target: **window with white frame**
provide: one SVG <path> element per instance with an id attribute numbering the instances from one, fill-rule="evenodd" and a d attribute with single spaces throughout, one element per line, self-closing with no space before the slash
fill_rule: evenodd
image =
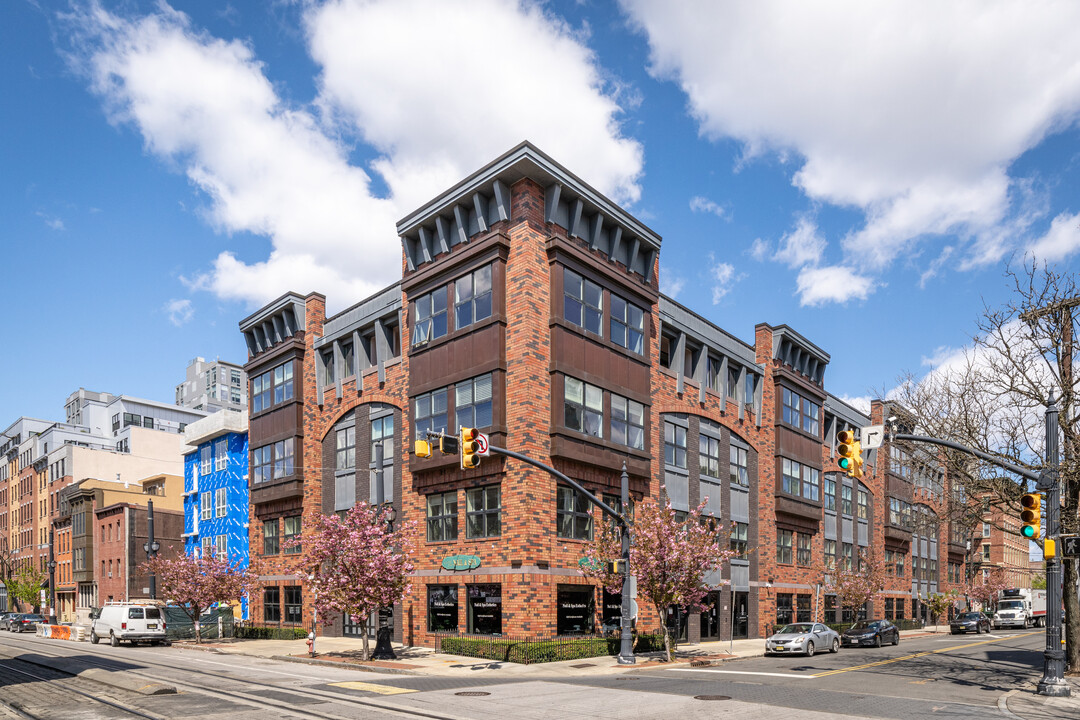
<path id="1" fill-rule="evenodd" d="M 719 439 L 700 434 L 699 437 L 699 475 L 720 479 L 720 443 Z"/>
<path id="2" fill-rule="evenodd" d="M 454 281 L 455 293 L 455 329 L 462 328 L 491 316 L 492 312 L 492 266 L 489 264 L 470 273 Z"/>
<path id="3" fill-rule="evenodd" d="M 209 492 L 204 492 L 200 494 L 201 504 L 201 520 L 209 520 L 212 516 L 212 494 Z"/>
<path id="4" fill-rule="evenodd" d="M 211 446 L 208 444 L 200 448 L 201 474 L 205 476 L 210 474 L 213 470 L 211 451 Z"/>
<path id="5" fill-rule="evenodd" d="M 734 445 L 730 445 L 729 450 L 729 460 L 730 482 L 745 487 L 749 487 L 748 462 L 748 453 L 747 449 Z"/>
<path id="6" fill-rule="evenodd" d="M 460 427 L 485 428 L 491 426 L 493 421 L 492 411 L 492 375 L 489 373 L 482 376 L 455 384 L 455 422 Z"/>
<path id="7" fill-rule="evenodd" d="M 447 389 L 443 388 L 419 396 L 414 400 L 415 412 L 415 419 L 416 439 L 426 439 L 426 431 L 442 431 L 448 429 L 447 395 Z"/>
<path id="8" fill-rule="evenodd" d="M 216 535 L 216 555 L 218 560 L 224 561 L 228 560 L 227 535 Z"/>
<path id="9" fill-rule="evenodd" d="M 566 375 L 564 379 L 564 420 L 566 428 L 593 436 L 603 438 L 603 393 L 602 389 Z"/>
<path id="10" fill-rule="evenodd" d="M 227 439 L 222 438 L 214 443 L 215 465 L 215 470 L 219 472 L 226 470 L 227 460 Z"/>
<path id="11" fill-rule="evenodd" d="M 219 518 L 225 517 L 227 513 L 227 489 L 223 487 L 215 490 L 215 516 Z"/>
<path id="12" fill-rule="evenodd" d="M 413 331 L 413 345 L 421 345 L 446 335 L 448 331 L 447 313 L 447 287 L 443 286 L 416 299 L 414 303 L 414 311 L 415 319 Z"/>
<path id="13" fill-rule="evenodd" d="M 615 394 L 611 394 L 610 398 L 611 406 L 611 440 L 616 443 L 640 450 L 644 449 L 644 405 Z"/>
<path id="14" fill-rule="evenodd" d="M 610 333 L 612 342 L 618 345 L 638 354 L 643 354 L 643 326 L 644 310 L 613 293 L 610 296 L 611 305 L 610 312 Z"/>
<path id="15" fill-rule="evenodd" d="M 665 422 L 665 464 L 684 469 L 687 467 L 686 455 L 687 447 L 687 432 L 686 428 L 673 423 Z"/>
<path id="16" fill-rule="evenodd" d="M 205 536 L 201 538 L 201 557 L 208 558 L 212 556 L 214 544 L 214 538 L 210 536 Z"/>
<path id="17" fill-rule="evenodd" d="M 336 430 L 336 470 L 342 470 L 350 469 L 355 467 L 355 426 Z"/>

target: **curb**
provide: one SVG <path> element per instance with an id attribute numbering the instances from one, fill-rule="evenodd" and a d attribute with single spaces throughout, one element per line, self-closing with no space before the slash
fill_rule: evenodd
<path id="1" fill-rule="evenodd" d="M 426 674 L 404 669 L 375 666 L 361 665 L 344 661 L 338 661 L 320 660 L 316 658 L 307 658 L 275 655 L 268 658 L 270 659 L 280 661 L 356 670 L 355 671 L 383 674 L 415 676 L 425 676 Z"/>
<path id="2" fill-rule="evenodd" d="M 997 709 L 1006 717 L 1015 720 L 1024 720 L 1022 717 L 1012 712 L 1008 709 L 1007 702 L 1010 697 L 1018 693 L 1020 690 L 1011 690 L 999 697 L 997 701 Z"/>

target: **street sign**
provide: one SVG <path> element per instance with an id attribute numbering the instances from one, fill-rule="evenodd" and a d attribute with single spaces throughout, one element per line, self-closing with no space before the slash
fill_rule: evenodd
<path id="1" fill-rule="evenodd" d="M 476 441 L 479 447 L 477 454 L 481 456 L 489 456 L 489 441 L 488 436 L 482 433 L 477 433 Z"/>
<path id="2" fill-rule="evenodd" d="M 1060 535 L 1061 556 L 1065 557 L 1080 557 L 1080 535 Z"/>
<path id="3" fill-rule="evenodd" d="M 882 447 L 884 436 L 884 425 L 874 425 L 861 428 L 861 448 L 864 450 L 870 450 Z"/>

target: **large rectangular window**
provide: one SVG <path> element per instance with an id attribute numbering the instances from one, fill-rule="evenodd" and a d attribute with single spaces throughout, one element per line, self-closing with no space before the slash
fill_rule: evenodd
<path id="1" fill-rule="evenodd" d="M 600 388 L 568 376 L 564 380 L 564 421 L 567 428 L 596 437 L 603 438 L 603 392 Z"/>
<path id="2" fill-rule="evenodd" d="M 459 329 L 491 316 L 492 312 L 492 269 L 490 264 L 460 278 L 454 282 L 455 290 L 455 328 Z"/>
<path id="3" fill-rule="evenodd" d="M 749 487 L 748 462 L 748 450 L 734 445 L 729 445 L 729 470 L 730 482 L 745 487 Z"/>
<path id="4" fill-rule="evenodd" d="M 273 475 L 274 479 L 279 479 L 292 475 L 294 471 L 294 438 L 288 438 L 273 444 Z"/>
<path id="5" fill-rule="evenodd" d="M 284 586 L 284 593 L 285 617 L 285 623 L 292 624 L 300 624 L 302 621 L 302 590 L 300 586 Z"/>
<path id="6" fill-rule="evenodd" d="M 426 536 L 428 542 L 437 542 L 453 540 L 457 539 L 457 491 L 440 494 L 428 495 L 426 503 L 427 512 L 426 521 Z"/>
<path id="7" fill-rule="evenodd" d="M 853 512 L 852 497 L 852 487 L 847 485 L 841 485 L 841 511 L 843 515 L 852 516 Z"/>
<path id="8" fill-rule="evenodd" d="M 280 549 L 279 520 L 277 518 L 263 522 L 263 555 L 277 555 Z"/>
<path id="9" fill-rule="evenodd" d="M 811 535 L 801 532 L 796 534 L 797 542 L 796 565 L 809 567 L 811 563 Z"/>
<path id="10" fill-rule="evenodd" d="M 801 412 L 800 405 L 801 397 L 787 388 L 783 388 L 782 393 L 783 408 L 782 411 L 782 419 L 785 424 L 792 425 L 799 428 L 801 422 Z"/>
<path id="11" fill-rule="evenodd" d="M 222 487 L 215 490 L 215 517 L 222 518 L 226 516 L 227 512 L 227 488 Z"/>
<path id="12" fill-rule="evenodd" d="M 837 553 L 837 544 L 836 540 L 825 539 L 824 544 L 824 551 L 825 565 L 826 569 L 833 569 L 836 567 Z"/>
<path id="13" fill-rule="evenodd" d="M 640 450 L 644 449 L 644 405 L 615 394 L 611 394 L 610 398 L 611 406 L 611 441 Z"/>
<path id="14" fill-rule="evenodd" d="M 556 497 L 557 515 L 557 536 L 561 538 L 584 540 L 592 540 L 593 521 L 590 504 L 583 494 L 572 488 L 559 485 L 557 489 Z"/>
<path id="15" fill-rule="evenodd" d="M 699 435 L 699 471 L 700 475 L 720 479 L 720 449 L 720 441 L 715 438 L 704 435 Z"/>
<path id="16" fill-rule="evenodd" d="M 458 614 L 458 585 L 428 585 L 427 590 L 428 612 L 428 632 L 457 632 L 459 627 Z"/>
<path id="17" fill-rule="evenodd" d="M 626 348 L 638 354 L 643 354 L 643 324 L 644 310 L 614 294 L 611 294 L 610 327 L 611 340 L 616 344 Z"/>
<path id="18" fill-rule="evenodd" d="M 799 497 L 802 493 L 802 474 L 803 466 L 799 463 L 784 457 L 782 463 L 782 492 Z"/>
<path id="19" fill-rule="evenodd" d="M 592 585 L 559 585 L 557 591 L 557 636 L 590 634 L 594 632 L 595 602 L 595 592 Z"/>
<path id="20" fill-rule="evenodd" d="M 467 631 L 474 634 L 480 634 L 497 635 L 502 634 L 502 610 L 501 585 L 497 584 L 467 585 L 468 603 L 467 611 L 468 615 Z"/>
<path id="21" fill-rule="evenodd" d="M 684 469 L 687 467 L 686 455 L 687 445 L 687 431 L 684 427 L 670 423 L 665 423 L 665 464 Z"/>
<path id="22" fill-rule="evenodd" d="M 741 522 L 733 522 L 730 535 L 730 549 L 734 552 L 736 557 L 744 560 L 748 559 L 748 524 Z"/>
<path id="23" fill-rule="evenodd" d="M 820 496 L 820 474 L 818 469 L 805 466 L 803 468 L 803 476 L 802 493 L 804 498 L 817 502 Z"/>
<path id="24" fill-rule="evenodd" d="M 279 404 L 292 399 L 294 395 L 293 384 L 293 364 L 291 360 L 272 369 L 254 377 L 251 381 L 251 412 L 255 413 L 268 409 L 274 404 Z"/>
<path id="25" fill-rule="evenodd" d="M 227 440 L 221 439 L 214 443 L 215 465 L 215 471 L 220 472 L 225 471 L 227 464 Z"/>
<path id="26" fill-rule="evenodd" d="M 466 535 L 468 539 L 491 537 L 498 537 L 501 533 L 501 520 L 500 516 L 501 508 L 500 487 L 496 485 L 479 488 L 470 489 L 466 491 L 466 518 L 467 530 Z"/>
<path id="27" fill-rule="evenodd" d="M 355 375 L 355 356 L 353 343 L 349 342 L 340 344 L 342 356 L 342 360 L 341 377 L 347 378 Z"/>
<path id="28" fill-rule="evenodd" d="M 278 366 L 273 369 L 273 387 L 274 403 L 279 404 L 292 399 L 294 395 L 293 382 L 293 364 L 291 361 Z"/>
<path id="29" fill-rule="evenodd" d="M 777 625 L 783 625 L 791 623 L 794 619 L 793 596 L 791 593 L 777 593 L 777 614 L 776 619 Z"/>
<path id="30" fill-rule="evenodd" d="M 284 538 L 285 542 L 284 554 L 300 554 L 302 550 L 300 543 L 291 546 L 287 543 L 295 539 L 298 539 L 301 534 L 301 516 L 284 517 Z"/>
<path id="31" fill-rule="evenodd" d="M 447 390 L 444 388 L 418 396 L 415 400 L 415 417 L 416 439 L 426 439 L 426 431 L 443 431 L 448 429 L 447 396 Z"/>
<path id="32" fill-rule="evenodd" d="M 417 298 L 414 304 L 415 312 L 415 319 L 413 331 L 413 345 L 421 345 L 446 335 L 448 330 L 447 315 L 447 288 L 444 286 L 432 292 Z"/>
<path id="33" fill-rule="evenodd" d="M 335 466 L 337 470 L 347 470 L 355 467 L 355 427 L 349 427 L 336 431 L 336 455 Z"/>
<path id="34" fill-rule="evenodd" d="M 869 500 L 867 490 L 859 489 L 857 494 L 858 504 L 858 518 L 864 520 L 869 520 Z"/>
<path id="35" fill-rule="evenodd" d="M 264 617 L 264 622 L 273 623 L 279 623 L 281 619 L 280 594 L 280 588 L 276 587 L 265 587 L 263 599 Z"/>
<path id="36" fill-rule="evenodd" d="M 564 316 L 566 320 L 595 334 L 602 335 L 601 319 L 602 315 L 602 302 L 603 292 L 601 287 L 570 270 L 564 268 Z"/>
<path id="37" fill-rule="evenodd" d="M 466 427 L 485 428 L 491 426 L 493 421 L 492 408 L 492 374 L 485 375 L 455 384 L 455 416 L 456 424 L 460 427 Z"/>
<path id="38" fill-rule="evenodd" d="M 327 386 L 334 384 L 336 379 L 335 370 L 335 356 L 333 350 L 322 352 L 323 370 L 322 385 Z"/>
<path id="39" fill-rule="evenodd" d="M 777 529 L 777 562 L 783 564 L 792 564 L 792 553 L 793 535 L 792 531 L 784 529 Z"/>
<path id="40" fill-rule="evenodd" d="M 830 477 L 826 477 L 825 482 L 825 493 L 824 495 L 825 509 L 835 511 L 836 509 L 836 484 L 834 479 Z"/>
<path id="41" fill-rule="evenodd" d="M 212 517 L 212 494 L 208 491 L 200 494 L 201 506 L 201 511 L 200 520 L 210 520 Z"/>
<path id="42" fill-rule="evenodd" d="M 212 462 L 212 449 L 209 443 L 200 448 L 200 472 L 202 476 L 206 476 L 212 473 L 213 469 Z"/>

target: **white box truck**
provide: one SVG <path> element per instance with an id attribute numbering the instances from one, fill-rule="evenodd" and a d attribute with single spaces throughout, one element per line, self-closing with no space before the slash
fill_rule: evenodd
<path id="1" fill-rule="evenodd" d="M 1012 588 L 1001 591 L 993 621 L 993 628 L 1005 628 L 1009 627 L 1026 628 L 1045 625 L 1046 609 L 1046 591 L 1023 588 Z"/>

